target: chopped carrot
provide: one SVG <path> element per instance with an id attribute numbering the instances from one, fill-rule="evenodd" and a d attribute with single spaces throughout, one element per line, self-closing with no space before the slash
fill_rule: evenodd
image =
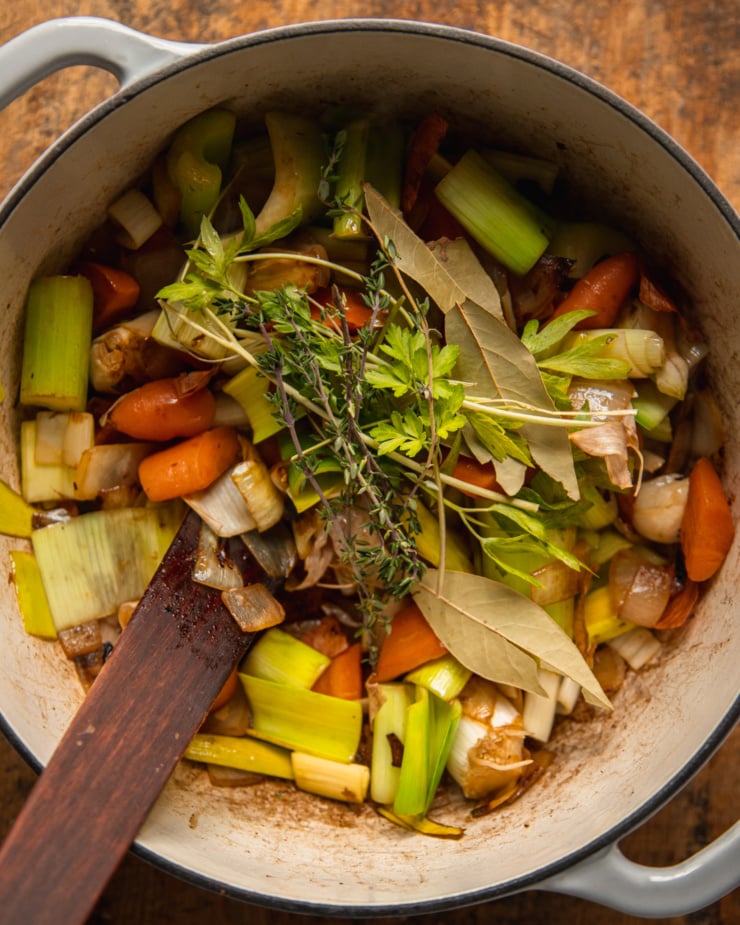
<path id="1" fill-rule="evenodd" d="M 224 706 L 232 697 L 237 691 L 239 684 L 238 671 L 236 666 L 230 674 L 219 693 L 217 695 L 208 711 L 214 712 Z"/>
<path id="2" fill-rule="evenodd" d="M 349 329 L 353 333 L 368 324 L 372 317 L 372 309 L 366 304 L 358 291 L 346 288 L 334 287 L 326 287 L 316 291 L 312 296 L 315 301 L 326 307 L 332 306 L 342 310 Z M 312 306 L 312 316 L 318 321 L 321 316 L 320 310 Z M 335 288 L 339 296 L 339 305 L 335 292 Z"/>
<path id="3" fill-rule="evenodd" d="M 416 129 L 410 142 L 407 154 L 404 180 L 401 197 L 402 212 L 407 213 L 412 209 L 416 202 L 424 175 L 433 156 L 437 153 L 440 144 L 448 129 L 448 123 L 443 117 L 435 113 L 431 113 L 421 120 Z"/>
<path id="4" fill-rule="evenodd" d="M 113 325 L 128 315 L 138 302 L 140 294 L 140 285 L 133 276 L 122 269 L 91 261 L 84 261 L 78 266 L 79 273 L 90 281 L 93 292 L 93 329 L 96 334 Z"/>
<path id="5" fill-rule="evenodd" d="M 455 240 L 465 236 L 465 230 L 458 220 L 454 217 L 432 192 L 426 201 L 425 213 L 418 230 L 418 235 L 425 241 L 430 242 L 442 239 Z"/>
<path id="6" fill-rule="evenodd" d="M 206 488 L 238 460 L 241 452 L 241 444 L 237 432 L 233 427 L 221 426 L 204 432 L 146 457 L 140 463 L 138 472 L 140 484 L 150 501 L 164 501 L 183 496 Z"/>
<path id="7" fill-rule="evenodd" d="M 671 597 L 654 629 L 673 629 L 682 626 L 691 614 L 699 597 L 699 585 L 694 581 L 687 579 L 682 589 Z"/>
<path id="8" fill-rule="evenodd" d="M 476 487 L 491 490 L 500 490 L 496 478 L 495 469 L 492 463 L 481 463 L 470 457 L 462 455 L 458 457 L 451 477 Z"/>
<path id="9" fill-rule="evenodd" d="M 333 658 L 314 684 L 312 691 L 350 700 L 357 700 L 362 698 L 363 694 L 362 671 L 362 647 L 360 643 L 354 643 Z"/>
<path id="10" fill-rule="evenodd" d="M 689 485 L 686 505 L 680 529 L 680 541 L 688 577 L 693 581 L 700 582 L 711 578 L 722 564 L 733 541 L 734 527 L 729 504 L 719 477 L 711 461 L 703 456 L 695 464 L 689 476 Z"/>
<path id="11" fill-rule="evenodd" d="M 672 312 L 677 312 L 678 310 L 674 302 L 650 279 L 642 272 L 640 278 L 639 291 L 638 295 L 641 302 L 655 311 Z"/>
<path id="12" fill-rule="evenodd" d="M 338 619 L 332 615 L 326 615 L 315 621 L 309 621 L 308 627 L 298 634 L 301 641 L 330 658 L 334 658 L 349 647 L 346 633 Z"/>
<path id="13" fill-rule="evenodd" d="M 396 678 L 431 660 L 445 655 L 448 651 L 438 638 L 415 603 L 411 603 L 400 610 L 393 618 L 390 629 L 381 647 L 376 670 L 377 680 L 382 683 Z"/>
<path id="14" fill-rule="evenodd" d="M 206 430 L 212 425 L 215 414 L 216 404 L 214 394 L 206 387 L 212 376 L 211 371 L 195 371 L 172 377 L 150 381 L 119 398 L 107 413 L 104 423 L 112 425 L 118 431 L 139 440 L 164 442 L 177 437 L 191 437 Z"/>
<path id="15" fill-rule="evenodd" d="M 579 329 L 588 329 L 607 328 L 613 325 L 620 309 L 638 282 L 639 278 L 639 266 L 636 254 L 629 252 L 625 252 L 605 259 L 598 263 L 575 284 L 572 289 L 556 309 L 551 319 L 575 310 L 588 310 L 596 313 L 575 325 Z"/>

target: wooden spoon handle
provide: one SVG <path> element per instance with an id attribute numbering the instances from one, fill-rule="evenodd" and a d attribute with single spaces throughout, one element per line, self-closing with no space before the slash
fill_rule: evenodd
<path id="1" fill-rule="evenodd" d="M 133 617 L 67 730 L 0 850 L 0 918 L 3 922 L 33 925 L 73 925 L 84 922 L 142 824 L 232 669 L 247 649 L 251 636 L 241 632 L 221 601 L 220 592 L 192 582 L 191 577 L 200 523 L 196 515 L 188 514 Z"/>

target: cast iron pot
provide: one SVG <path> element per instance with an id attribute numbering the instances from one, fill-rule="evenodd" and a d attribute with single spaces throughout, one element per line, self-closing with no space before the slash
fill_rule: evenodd
<path id="1" fill-rule="evenodd" d="M 571 187 L 587 200 L 610 204 L 611 217 L 634 232 L 689 292 L 711 350 L 711 374 L 728 425 L 725 480 L 731 497 L 740 496 L 740 337 L 733 313 L 740 304 L 739 218 L 702 170 L 654 124 L 603 87 L 557 62 L 505 42 L 448 27 L 396 21 L 349 20 L 278 28 L 206 47 L 159 41 L 107 20 L 74 17 L 39 25 L 0 48 L 0 106 L 58 68 L 76 64 L 98 65 L 116 74 L 122 89 L 69 130 L 25 176 L 0 211 L 0 277 L 4 284 L 0 372 L 7 397 L 0 410 L 2 472 L 17 484 L 15 413 L 22 309 L 28 283 L 37 274 L 58 271 L 115 197 L 138 175 L 176 127 L 199 110 L 223 102 L 257 122 L 267 108 L 311 109 L 346 100 L 371 106 L 379 100 L 403 117 L 439 109 L 466 130 L 498 144 L 536 152 L 558 162 Z M 545 780 L 512 806 L 473 822 L 462 807 L 450 806 L 445 818 L 466 825 L 463 841 L 447 842 L 408 834 L 381 820 L 369 806 L 359 811 L 266 785 L 237 792 L 211 789 L 200 772 L 184 764 L 174 775 L 139 836 L 134 850 L 171 873 L 237 898 L 295 912 L 348 916 L 397 915 L 449 909 L 532 888 L 571 893 L 638 915 L 681 915 L 713 902 L 738 884 L 739 824 L 702 852 L 672 869 L 635 866 L 622 855 L 617 842 L 678 791 L 718 747 L 737 719 L 739 646 L 737 592 L 740 564 L 737 543 L 693 619 L 657 665 L 631 678 L 609 717 L 573 728 L 558 743 L 558 760 Z M 0 583 L 0 704 L 5 732 L 34 767 L 44 766 L 82 697 L 77 680 L 56 647 L 24 636 L 9 580 Z"/>

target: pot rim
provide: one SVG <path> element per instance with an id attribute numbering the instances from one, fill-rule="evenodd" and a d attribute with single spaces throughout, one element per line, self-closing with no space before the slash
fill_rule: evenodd
<path id="1" fill-rule="evenodd" d="M 106 117 L 152 87 L 194 67 L 249 48 L 313 36 L 355 32 L 408 34 L 472 45 L 528 63 L 586 91 L 627 119 L 660 145 L 699 186 L 740 241 L 740 216 L 710 177 L 685 149 L 650 118 L 603 84 L 555 58 L 503 39 L 444 24 L 400 19 L 352 18 L 321 20 L 274 27 L 207 45 L 193 45 L 193 51 L 170 63 L 154 68 L 94 107 L 67 130 L 35 161 L 0 205 L 0 228 L 4 225 L 27 194 L 61 155 Z M 407 904 L 357 905 L 348 906 L 282 899 L 236 887 L 184 867 L 135 841 L 131 852 L 180 880 L 234 899 L 290 913 L 354 917 L 377 917 L 391 915 L 436 912 L 478 904 L 531 888 L 598 853 L 607 850 L 648 819 L 682 789 L 718 749 L 740 719 L 740 694 L 693 756 L 651 798 L 587 844 L 530 873 L 465 894 Z M 43 765 L 18 737 L 0 710 L 0 730 L 34 771 L 41 772 Z"/>

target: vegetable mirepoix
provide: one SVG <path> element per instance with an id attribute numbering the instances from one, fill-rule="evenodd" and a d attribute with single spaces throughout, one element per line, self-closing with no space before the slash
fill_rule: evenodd
<path id="1" fill-rule="evenodd" d="M 32 540 L 34 556 L 14 558 L 16 583 L 29 633 L 58 638 L 87 686 L 103 663 L 103 632 L 125 624 L 187 506 L 203 520 L 192 579 L 216 589 L 242 631 L 257 634 L 251 649 L 221 691 L 186 757 L 206 766 L 213 785 L 237 786 L 269 776 L 325 798 L 354 802 L 370 798 L 384 818 L 411 831 L 457 839 L 463 829 L 431 817 L 446 811 L 450 791 L 475 802 L 473 819 L 515 799 L 549 767 L 554 730 L 605 709 L 632 674 L 662 655 L 664 637 L 690 620 L 735 537 L 730 506 L 719 475 L 724 439 L 721 409 L 702 364 L 708 349 L 672 281 L 654 281 L 649 258 L 619 228 L 574 218 L 579 208 L 559 187 L 558 166 L 541 158 L 469 145 L 440 112 L 408 125 L 362 110 L 335 109 L 322 116 L 270 111 L 257 131 L 223 107 L 200 114 L 180 128 L 135 185 L 119 194 L 73 268 L 83 275 L 42 278 L 31 286 L 21 399 L 21 495 L 4 485 L 4 531 Z"/>

